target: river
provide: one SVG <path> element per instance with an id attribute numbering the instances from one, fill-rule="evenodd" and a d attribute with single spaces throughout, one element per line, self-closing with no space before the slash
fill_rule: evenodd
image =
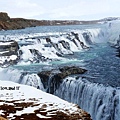
<path id="1" fill-rule="evenodd" d="M 31 40 L 36 42 L 32 45 L 25 46 L 25 51 L 23 46 L 19 46 L 23 52 L 23 56 L 22 54 L 21 61 L 16 65 L 11 66 L 8 68 L 2 69 L 0 75 L 0 79 L 13 81 L 21 84 L 25 84 L 30 85 L 30 83 L 27 83 L 28 77 L 32 79 L 36 85 L 33 85 L 35 88 L 37 84 L 40 84 L 40 89 L 44 90 L 40 79 L 37 75 L 37 73 L 43 70 L 47 70 L 55 68 L 66 65 L 70 66 L 79 66 L 88 70 L 86 73 L 81 75 L 77 78 L 76 76 L 69 76 L 65 78 L 58 89 L 54 93 L 54 95 L 58 96 L 63 99 L 78 104 L 81 108 L 85 110 L 91 114 L 93 120 L 119 120 L 120 116 L 120 98 L 119 100 L 120 94 L 120 63 L 120 58 L 116 56 L 117 53 L 115 48 L 111 47 L 109 43 L 105 26 L 106 25 L 83 25 L 61 26 L 48 26 L 28 28 L 21 30 L 17 30 L 1 31 L 0 36 L 1 40 L 6 40 L 14 39 L 21 44 L 21 41 Z M 44 42 L 46 36 L 51 38 L 55 43 L 60 43 L 58 39 L 61 39 L 65 41 L 64 43 L 69 43 L 69 48 L 64 49 L 59 44 L 58 45 L 57 52 L 63 55 L 62 57 L 56 56 L 55 51 L 48 47 L 47 48 L 42 45 L 40 46 L 41 48 L 38 49 L 38 38 L 42 41 L 39 44 L 47 45 Z M 27 50 L 31 49 L 30 48 L 38 50 L 42 50 L 41 54 L 48 58 L 53 59 L 43 62 L 36 62 L 36 57 L 31 64 L 29 58 L 35 54 L 35 53 L 31 55 Z M 71 32 L 72 31 L 79 34 L 79 38 L 88 48 L 86 49 L 82 49 L 75 37 Z M 84 33 L 90 37 L 90 41 L 84 37 Z M 68 36 L 70 36 L 69 40 L 75 39 L 75 42 L 68 41 Z M 43 51 L 43 47 L 47 51 L 47 52 Z M 49 55 L 47 55 L 48 51 L 50 51 Z M 58 49 L 60 46 L 61 50 Z M 28 58 L 26 56 L 29 54 Z M 56 42 L 56 38 L 58 41 Z M 37 83 L 35 80 L 37 79 Z"/>

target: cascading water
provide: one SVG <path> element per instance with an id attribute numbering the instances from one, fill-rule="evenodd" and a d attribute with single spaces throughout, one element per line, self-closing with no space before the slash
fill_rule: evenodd
<path id="1" fill-rule="evenodd" d="M 111 87 L 107 87 L 101 84 L 88 82 L 87 80 L 81 78 L 77 79 L 75 78 L 70 77 L 66 78 L 60 86 L 59 89 L 56 90 L 54 94 L 58 96 L 63 99 L 68 100 L 66 101 L 72 102 L 77 104 L 83 109 L 87 111 L 91 114 L 93 120 L 119 120 L 120 116 L 120 98 L 119 100 L 120 94 L 120 90 Z"/>
<path id="2" fill-rule="evenodd" d="M 44 88 L 40 78 L 36 75 L 38 74 L 24 72 L 22 71 L 16 70 L 18 69 L 8 68 L 4 68 L 6 69 L 2 69 L 0 73 L 0 80 L 4 80 L 11 81 L 21 84 L 23 84 L 35 87 L 40 89 L 44 91 Z"/>
<path id="3" fill-rule="evenodd" d="M 111 73 L 117 75 L 116 77 L 110 77 L 113 78 L 117 78 L 116 81 L 117 81 L 114 87 L 110 85 L 104 84 L 106 83 L 105 79 L 101 79 L 97 81 L 100 77 L 103 78 L 105 76 L 109 84 L 109 78 L 106 74 L 102 77 L 99 72 L 104 69 L 101 65 L 106 65 L 98 62 L 103 59 L 109 61 L 108 67 L 115 60 L 111 58 L 106 59 L 101 55 L 108 56 L 111 54 L 111 50 L 108 55 L 103 53 L 110 49 L 105 49 L 102 51 L 95 48 L 99 48 L 99 44 L 97 47 L 96 42 L 101 43 L 109 41 L 113 44 L 118 39 L 119 33 L 112 35 L 112 28 L 105 29 L 104 25 L 97 28 L 90 29 L 86 28 L 81 29 L 81 26 L 76 29 L 77 26 L 73 26 L 70 28 L 63 28 L 66 30 L 60 29 L 64 31 L 58 31 L 54 28 L 56 30 L 49 33 L 38 33 L 38 27 L 36 31 L 30 34 L 27 30 L 25 34 L 19 34 L 13 35 L 13 33 L 9 31 L 5 38 L 14 39 L 19 43 L 20 51 L 20 60 L 16 66 L 11 67 L 0 70 L 0 80 L 8 80 L 20 83 L 20 84 L 24 84 L 33 86 L 44 91 L 50 92 L 50 87 L 52 87 L 52 79 L 55 77 L 52 74 L 48 81 L 48 86 L 44 89 L 43 81 L 37 76 L 37 72 L 42 71 L 42 65 L 47 66 L 53 68 L 62 64 L 71 65 L 76 65 L 81 66 L 87 68 L 88 65 L 88 74 L 84 76 L 76 77 L 67 77 L 61 82 L 59 87 L 54 86 L 52 93 L 66 100 L 71 102 L 76 103 L 82 108 L 91 114 L 93 120 L 119 120 L 120 116 L 120 104 L 119 106 L 120 101 L 119 79 L 119 70 L 110 72 Z M 110 68 L 120 68 L 115 66 L 116 60 L 119 64 L 119 59 L 116 59 L 115 64 Z M 100 55 L 96 53 L 96 49 L 101 56 L 98 59 L 98 61 L 95 59 Z M 4 37 L 3 35 L 0 35 L 1 41 Z M 92 49 L 92 52 L 95 54 L 90 54 Z M 101 70 L 96 72 L 96 69 Z M 101 44 L 104 49 L 105 46 Z M 79 61 L 75 61 L 76 58 Z M 92 71 L 89 69 L 95 69 Z M 102 72 L 108 72 L 107 70 Z M 99 76 L 99 78 L 96 77 Z M 111 82 L 114 83 L 114 81 Z"/>

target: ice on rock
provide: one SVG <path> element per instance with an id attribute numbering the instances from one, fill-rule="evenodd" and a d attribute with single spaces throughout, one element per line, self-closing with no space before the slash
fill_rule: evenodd
<path id="1" fill-rule="evenodd" d="M 16 40 L 18 42 L 19 46 L 20 56 L 20 60 L 18 63 L 18 64 L 25 63 L 27 64 L 44 62 L 48 62 L 52 60 L 61 60 L 62 58 L 62 56 L 74 54 L 72 53 L 80 51 L 83 49 L 89 48 L 90 44 L 88 43 L 94 43 L 96 38 L 99 36 L 99 40 L 101 36 L 102 38 L 102 34 L 100 33 L 105 32 L 100 28 L 96 28 L 94 29 L 76 30 L 74 30 L 66 32 L 54 32 L 40 33 L 36 33 L 16 34 L 6 35 L 6 39 L 9 41 L 7 38 Z M 31 53 L 31 49 L 38 52 Z M 2 40 L 3 35 L 0 35 L 0 36 Z M 87 38 L 83 35 L 86 34 L 87 36 Z M 49 42 L 46 40 L 49 39 Z M 87 39 L 88 38 L 90 39 Z"/>

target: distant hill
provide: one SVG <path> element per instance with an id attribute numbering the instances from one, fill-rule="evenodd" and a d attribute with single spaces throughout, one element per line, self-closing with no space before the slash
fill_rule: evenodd
<path id="1" fill-rule="evenodd" d="M 38 20 L 32 19 L 16 18 L 10 18 L 7 13 L 3 12 L 0 12 L 0 30 L 10 30 L 19 29 L 23 29 L 27 27 L 43 26 L 49 25 L 47 26 L 60 25 L 72 25 L 87 24 L 94 24 L 108 20 L 114 20 L 112 19 L 114 18 L 110 19 L 111 18 L 107 19 L 96 20 L 90 21 L 86 21 L 70 20 Z"/>
<path id="2" fill-rule="evenodd" d="M 120 20 L 120 17 L 106 17 L 108 18 L 104 18 L 99 21 L 111 21 L 116 20 Z"/>

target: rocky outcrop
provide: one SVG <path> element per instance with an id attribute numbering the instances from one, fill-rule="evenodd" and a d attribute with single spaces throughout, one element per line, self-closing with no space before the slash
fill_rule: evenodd
<path id="1" fill-rule="evenodd" d="M 38 75 L 40 78 L 43 84 L 45 89 L 46 89 L 46 91 L 52 94 L 54 93 L 54 92 L 59 86 L 62 82 L 64 78 L 66 78 L 68 76 L 76 74 L 82 74 L 86 72 L 87 70 L 74 66 L 69 66 L 71 67 L 67 66 L 63 66 L 65 67 L 61 67 L 61 68 L 48 71 L 43 71 L 38 73 Z"/>
<path id="2" fill-rule="evenodd" d="M 6 21 L 6 22 L 10 21 L 10 18 L 7 13 L 1 12 L 0 13 L 0 21 Z"/>
<path id="3" fill-rule="evenodd" d="M 40 61 L 44 62 L 52 59 L 46 58 L 43 56 L 42 55 L 38 50 L 34 49 L 29 49 L 32 55 L 34 56 L 33 59 L 28 60 L 32 63 L 34 62 L 35 63 L 39 63 Z"/>
<path id="4" fill-rule="evenodd" d="M 10 18 L 7 13 L 3 12 L 0 12 L 0 30 L 10 30 L 19 29 L 23 29 L 27 27 L 44 26 L 42 25 L 67 25 L 76 24 L 80 24 L 80 21 L 70 21 L 62 20 L 64 21 L 58 20 L 51 20 L 53 21 L 47 20 L 37 20 L 31 19 L 17 18 Z"/>
<path id="5" fill-rule="evenodd" d="M 11 64 L 15 64 L 19 58 L 18 53 L 18 51 L 19 47 L 17 42 L 12 40 L 10 41 L 0 41 L 0 66 L 3 67 L 3 66 L 6 67 L 10 65 Z"/>
<path id="6" fill-rule="evenodd" d="M 59 98 L 53 95 L 48 94 L 44 92 L 33 87 L 23 85 L 19 85 L 19 84 L 6 81 L 1 81 L 0 79 L 0 86 L 1 84 L 0 91 L 0 120 L 22 120 L 91 120 L 90 114 L 89 114 L 80 108 L 78 105 L 70 103 Z"/>
<path id="7" fill-rule="evenodd" d="M 43 26 L 46 25 L 73 25 L 88 24 L 96 24 L 104 20 L 85 21 L 71 20 L 36 20 L 32 19 L 16 18 L 10 18 L 7 13 L 3 12 L 0 12 L 0 30 L 10 30 L 19 29 L 23 29 L 27 27 Z"/>
<path id="8" fill-rule="evenodd" d="M 5 104 L 2 105 L 0 104 L 0 110 L 4 112 L 3 113 L 0 118 L 0 120 L 10 120 L 8 119 L 14 120 L 20 120 L 21 118 L 25 120 L 30 120 L 28 119 L 33 120 L 62 120 L 64 117 L 64 120 L 91 120 L 90 115 L 86 112 L 82 110 L 81 110 L 79 106 L 75 105 L 74 106 L 72 105 L 71 109 L 71 113 L 69 109 L 59 108 L 59 105 L 51 103 L 40 103 L 40 101 L 34 98 L 31 98 L 27 101 L 29 102 L 22 100 L 6 101 Z M 33 107 L 34 111 L 33 112 L 23 113 L 24 109 L 29 109 L 31 106 L 31 108 L 30 112 L 31 111 Z M 21 111 L 21 114 L 17 115 L 17 113 L 19 110 L 19 114 Z M 4 102 L 4 101 L 0 101 L 0 103 L 5 103 Z M 75 110 L 72 109 L 72 107 L 74 107 Z M 13 119 L 11 117 L 9 116 L 13 116 Z M 65 108 L 65 105 L 64 106 Z"/>
<path id="9" fill-rule="evenodd" d="M 12 30 L 19 29 L 23 29 L 27 27 L 33 27 L 41 25 L 40 24 L 39 25 L 37 19 L 36 21 L 34 20 L 30 20 L 19 18 L 12 18 L 8 21 L 0 21 L 0 30 Z"/>
<path id="10" fill-rule="evenodd" d="M 18 52 L 19 47 L 17 42 L 13 40 L 9 41 L 0 41 L 0 56 L 9 56 L 15 54 L 13 55 L 17 55 L 17 50 Z"/>
<path id="11" fill-rule="evenodd" d="M 72 50 L 70 50 L 70 46 L 69 42 L 68 42 L 64 40 L 59 40 L 58 43 L 56 43 L 52 42 L 50 38 L 45 38 L 47 43 L 45 46 L 48 47 L 54 47 L 55 48 L 57 52 L 56 51 L 56 55 L 61 57 L 65 55 L 65 54 L 72 55 L 74 54 Z M 62 51 L 61 47 L 60 46 L 64 47 L 62 48 L 66 50 L 64 51 Z M 66 51 L 66 52 L 65 53 L 65 51 Z"/>

